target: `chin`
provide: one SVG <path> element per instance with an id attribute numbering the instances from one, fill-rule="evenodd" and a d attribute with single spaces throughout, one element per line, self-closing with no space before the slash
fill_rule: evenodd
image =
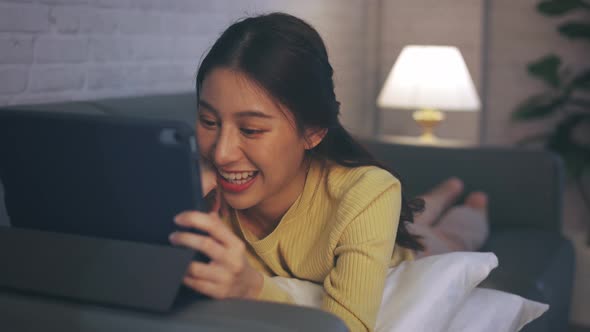
<path id="1" fill-rule="evenodd" d="M 244 210 L 252 207 L 256 205 L 256 201 L 255 203 L 252 199 L 248 199 L 245 197 L 232 197 L 229 195 L 225 194 L 223 198 L 228 205 L 232 208 L 236 210 Z"/>

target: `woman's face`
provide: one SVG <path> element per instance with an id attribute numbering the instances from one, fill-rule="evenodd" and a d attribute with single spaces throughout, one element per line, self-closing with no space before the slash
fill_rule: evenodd
<path id="1" fill-rule="evenodd" d="M 304 152 L 307 145 L 303 136 L 298 133 L 292 114 L 281 107 L 243 74 L 223 68 L 211 70 L 203 81 L 199 103 L 197 126 L 197 137 L 200 150 L 206 160 L 212 164 L 217 175 L 217 187 L 222 191 L 223 197 L 228 204 L 238 210 L 257 208 L 275 210 L 283 208 L 284 212 L 297 198 L 302 191 L 305 178 Z"/>

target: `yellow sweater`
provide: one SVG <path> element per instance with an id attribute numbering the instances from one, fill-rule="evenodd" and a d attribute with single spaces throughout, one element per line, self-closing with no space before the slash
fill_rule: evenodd
<path id="1" fill-rule="evenodd" d="M 263 300 L 291 303 L 291 297 L 274 283 L 270 277 L 275 276 L 290 277 L 322 284 L 326 293 L 321 308 L 342 318 L 352 331 L 370 331 L 374 329 L 376 318 L 381 301 L 387 268 L 399 264 L 402 260 L 412 259 L 411 251 L 402 247 L 394 246 L 401 208 L 401 187 L 399 181 L 389 173 L 376 167 L 347 168 L 337 165 L 313 161 L 305 182 L 303 192 L 287 212 L 273 232 L 260 240 L 241 226 L 236 213 L 230 213 L 229 221 L 232 228 L 247 244 L 250 263 L 265 275 L 263 289 L 258 299 Z"/>

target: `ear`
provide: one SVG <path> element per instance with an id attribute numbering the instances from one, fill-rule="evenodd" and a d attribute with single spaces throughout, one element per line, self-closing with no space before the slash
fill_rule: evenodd
<path id="1" fill-rule="evenodd" d="M 319 144 L 320 144 L 323 139 L 326 135 L 329 129 L 325 128 L 307 128 L 305 131 L 305 148 L 306 150 L 310 150 L 314 148 Z"/>

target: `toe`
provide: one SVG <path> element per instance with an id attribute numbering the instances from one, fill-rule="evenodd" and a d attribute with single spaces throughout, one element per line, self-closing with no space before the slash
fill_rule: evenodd
<path id="1" fill-rule="evenodd" d="M 487 208 L 488 200 L 488 195 L 483 192 L 472 192 L 467 196 L 465 200 L 465 204 L 473 208 L 485 210 Z"/>

